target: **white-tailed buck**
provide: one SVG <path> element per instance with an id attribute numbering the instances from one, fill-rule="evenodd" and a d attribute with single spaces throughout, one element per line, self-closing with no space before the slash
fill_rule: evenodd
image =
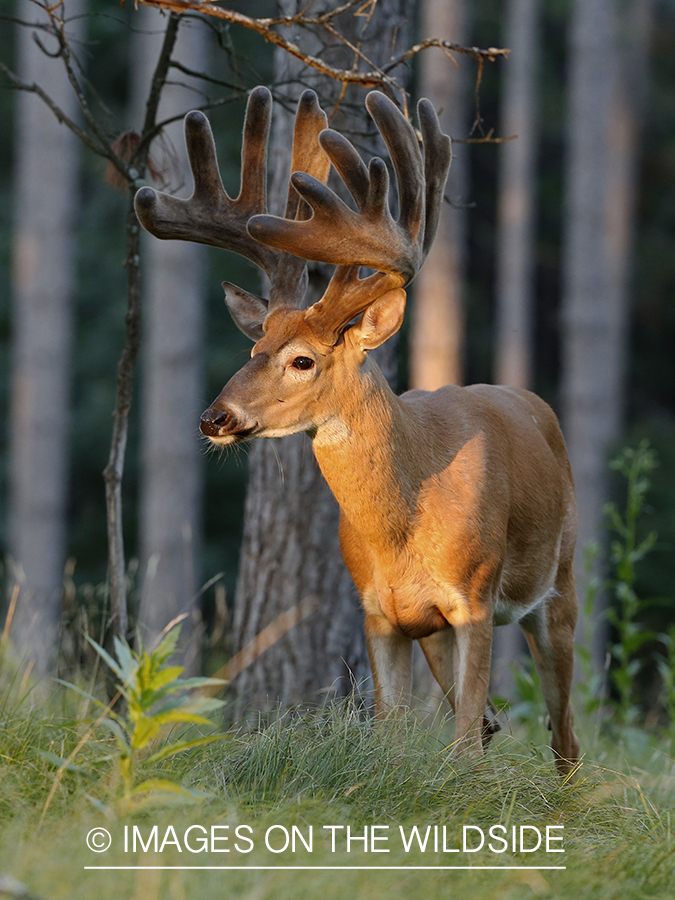
<path id="1" fill-rule="evenodd" d="M 444 387 L 432 393 L 416 390 L 396 397 L 368 354 L 401 328 L 408 285 L 423 263 L 435 236 L 451 154 L 449 138 L 441 133 L 432 104 L 422 99 L 418 108 L 422 148 L 413 127 L 385 95 L 372 91 L 365 103 L 388 148 L 398 184 L 399 214 L 395 221 L 389 209 L 389 170 L 379 157 L 366 166 L 350 142 L 330 128 L 313 92 L 303 93 L 296 115 L 289 194 L 284 219 L 266 213 L 266 157 L 272 102 L 268 90 L 259 87 L 250 95 L 244 128 L 240 195 L 232 200 L 222 188 L 210 126 L 201 112 L 186 116 L 187 144 L 195 183 L 193 197 L 183 201 L 142 187 L 135 204 L 143 226 L 159 238 L 192 240 L 233 250 L 264 269 L 272 286 L 267 302 L 226 282 L 226 303 L 238 327 L 255 342 L 250 358 L 201 417 L 201 432 L 222 446 L 258 437 L 278 437 L 302 431 L 310 436 L 318 463 L 341 508 L 340 539 L 343 556 L 362 599 L 378 716 L 410 701 L 412 640 L 419 641 L 433 673 L 455 710 L 457 739 L 464 747 L 479 751 L 491 728 L 484 714 L 488 700 L 493 625 L 518 621 L 526 634 L 539 674 L 548 710 L 557 765 L 564 774 L 577 762 L 579 746 L 569 703 L 577 606 L 573 572 L 576 514 L 571 473 L 563 438 L 554 413 L 541 399 L 526 391 L 494 386 Z M 307 282 L 306 259 L 337 265 L 323 298 L 306 310 L 302 305 Z M 355 208 L 348 206 L 326 184 L 331 163 L 350 192 Z M 361 279 L 360 266 L 376 272 Z"/>

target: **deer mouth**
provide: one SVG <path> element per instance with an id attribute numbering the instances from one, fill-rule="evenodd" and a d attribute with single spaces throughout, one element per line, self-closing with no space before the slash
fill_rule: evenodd
<path id="1" fill-rule="evenodd" d="M 202 434 L 218 443 L 234 443 L 251 437 L 260 429 L 257 421 L 234 409 L 218 410 L 210 407 L 202 415 L 200 421 L 200 430 Z"/>

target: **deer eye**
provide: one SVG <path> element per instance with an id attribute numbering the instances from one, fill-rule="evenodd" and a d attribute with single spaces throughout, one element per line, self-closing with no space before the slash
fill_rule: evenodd
<path id="1" fill-rule="evenodd" d="M 302 356 L 297 356 L 293 361 L 291 365 L 295 368 L 301 370 L 307 370 L 311 369 L 314 365 L 314 360 L 308 357 Z"/>

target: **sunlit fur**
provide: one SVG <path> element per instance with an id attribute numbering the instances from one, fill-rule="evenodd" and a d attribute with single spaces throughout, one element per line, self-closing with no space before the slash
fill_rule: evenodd
<path id="1" fill-rule="evenodd" d="M 526 391 L 483 385 L 468 387 L 447 386 L 435 392 L 413 391 L 396 398 L 367 352 L 392 335 L 401 324 L 406 294 L 399 290 L 379 299 L 357 324 L 346 329 L 330 347 L 318 341 L 301 310 L 275 311 L 247 363 L 228 383 L 209 410 L 228 418 L 214 441 L 227 445 L 246 439 L 305 432 L 311 436 L 316 459 L 341 508 L 340 541 L 344 559 L 361 596 L 379 717 L 409 702 L 412 640 L 419 640 L 434 674 L 455 709 L 457 737 L 464 748 L 480 751 L 487 703 L 493 621 L 519 621 L 532 648 L 552 722 L 552 745 L 560 771 L 566 774 L 579 758 L 569 705 L 576 603 L 572 562 L 576 528 L 576 512 L 569 461 L 555 415 L 541 399 Z M 292 368 L 295 356 L 311 357 L 315 364 L 308 372 Z"/>

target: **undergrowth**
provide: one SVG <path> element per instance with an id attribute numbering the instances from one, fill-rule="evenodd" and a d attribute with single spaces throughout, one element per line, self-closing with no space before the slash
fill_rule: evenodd
<path id="1" fill-rule="evenodd" d="M 468 759 L 456 754 L 451 720 L 422 726 L 412 715 L 376 727 L 355 697 L 329 703 L 320 709 L 288 710 L 248 728 L 222 731 L 205 716 L 220 705 L 196 694 L 208 681 L 184 679 L 173 659 L 175 632 L 154 648 L 135 651 L 118 641 L 114 657 L 95 649 L 115 673 L 125 705 L 114 708 L 80 686 L 33 689 L 6 657 L 5 641 L 0 649 L 0 895 L 44 898 L 158 900 L 221 895 L 225 876 L 228 896 L 265 900 L 307 897 L 399 900 L 420 894 L 447 898 L 449 881 L 438 880 L 429 867 L 465 861 L 472 870 L 452 872 L 452 884 L 475 900 L 524 900 L 533 896 L 562 900 L 628 900 L 671 896 L 675 865 L 675 630 L 659 636 L 662 706 L 669 718 L 666 727 L 638 728 L 633 685 L 643 641 L 640 620 L 644 605 L 635 593 L 635 569 L 656 540 L 637 536 L 654 459 L 640 447 L 615 466 L 627 479 L 626 506 L 608 508 L 614 533 L 612 570 L 607 583 L 591 582 L 587 606 L 603 587 L 614 596 L 611 697 L 599 697 L 590 658 L 581 658 L 582 684 L 576 685 L 573 700 L 584 759 L 574 782 L 558 777 L 548 748 L 540 686 L 530 667 L 516 672 L 516 700 L 502 715 L 504 730 L 494 738 L 488 754 Z M 555 874 L 527 869 L 527 864 L 560 863 L 561 859 L 515 851 L 507 857 L 403 853 L 400 848 L 386 857 L 320 846 L 312 858 L 295 853 L 280 858 L 257 847 L 251 855 L 186 859 L 202 868 L 184 875 L 185 849 L 179 847 L 179 829 L 244 827 L 262 834 L 266 828 L 320 832 L 328 824 L 360 833 L 374 825 L 381 829 L 448 827 L 455 841 L 464 827 L 564 827 L 565 856 Z M 104 861 L 112 865 L 147 864 L 132 874 L 83 873 L 100 858 L 85 845 L 86 834 L 104 823 L 114 844 Z M 313 864 L 311 876 L 235 869 L 278 862 Z M 131 855 L 121 849 L 129 828 L 140 829 L 147 843 Z M 365 862 L 403 867 L 395 876 L 384 871 L 362 875 L 355 864 Z M 34 893 L 21 893 L 1 881 L 4 873 L 25 881 Z M 227 875 L 202 867 L 206 863 L 229 864 Z M 341 865 L 339 877 L 315 867 L 323 864 Z M 169 843 L 151 846 L 152 828 Z M 482 872 L 479 865 L 495 862 L 500 871 Z M 140 873 L 159 872 L 153 881 Z"/>
<path id="2" fill-rule="evenodd" d="M 566 783 L 556 773 L 543 728 L 512 723 L 511 733 L 497 735 L 489 752 L 477 759 L 457 758 L 451 740 L 451 721 L 429 728 L 411 720 L 404 727 L 376 729 L 351 698 L 315 710 L 287 712 L 256 729 L 226 731 L 216 743 L 198 744 L 147 765 L 144 777 L 166 779 L 206 795 L 200 805 L 185 806 L 177 795 L 173 805 L 131 809 L 114 804 L 120 785 L 112 735 L 101 729 L 92 732 L 77 756 L 79 763 L 63 772 L 46 815 L 44 806 L 54 787 L 56 774 L 42 750 L 66 757 L 93 725 L 62 715 L 70 699 L 59 692 L 53 698 L 54 710 L 5 708 L 0 736 L 0 869 L 30 884 L 38 897 L 76 899 L 95 896 L 100 899 L 173 900 L 174 896 L 205 896 L 218 885 L 205 870 L 185 878 L 186 894 L 176 893 L 168 875 L 154 894 L 139 893 L 127 876 L 96 873 L 85 888 L 80 884 L 84 867 L 101 861 L 84 846 L 89 829 L 103 824 L 112 833 L 117 849 L 105 858 L 105 863 L 162 865 L 205 864 L 337 863 L 348 867 L 365 862 L 409 866 L 415 863 L 449 864 L 447 855 L 413 857 L 392 852 L 388 857 L 322 850 L 309 859 L 255 853 L 250 857 L 188 858 L 170 848 L 161 853 L 122 854 L 123 828 L 136 826 L 146 837 L 156 825 L 161 836 L 170 825 L 178 833 L 188 825 L 245 824 L 258 835 L 270 826 L 320 830 L 328 823 L 350 826 L 356 834 L 375 823 L 384 828 L 446 826 L 455 840 L 463 826 L 564 825 L 567 870 L 541 882 L 537 895 L 559 898 L 668 896 L 644 891 L 649 884 L 656 890 L 672 876 L 673 833 L 675 824 L 675 760 L 652 738 L 635 747 L 630 741 L 594 739 L 592 721 L 578 723 L 586 757 L 575 783 Z M 530 897 L 533 893 L 508 893 L 507 869 L 488 882 L 487 876 L 452 874 L 476 898 L 498 896 Z M 552 861 L 520 853 L 507 859 L 478 855 L 461 862 L 531 865 Z M 288 885 L 271 876 L 250 894 L 264 898 L 291 896 Z M 621 870 L 624 894 L 603 893 L 597 885 Z M 253 882 L 239 883 L 237 872 L 230 872 L 227 883 L 241 886 L 228 896 L 249 896 Z M 350 896 L 370 898 L 371 894 L 340 873 L 339 883 L 353 886 Z M 323 886 L 326 898 L 342 898 L 336 883 Z M 298 882 L 296 896 L 313 896 L 318 881 L 305 891 Z M 390 887 L 390 899 L 409 896 L 403 888 Z M 575 872 L 583 873 L 584 891 Z"/>

